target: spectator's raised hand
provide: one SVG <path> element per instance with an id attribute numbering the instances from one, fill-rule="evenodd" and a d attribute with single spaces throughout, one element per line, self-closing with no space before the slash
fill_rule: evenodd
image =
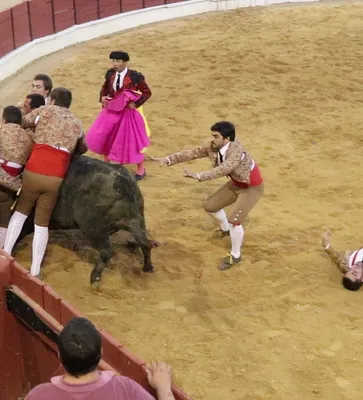
<path id="1" fill-rule="evenodd" d="M 158 396 L 158 400 L 173 400 L 174 398 L 171 389 L 171 368 L 167 364 L 160 362 L 153 362 L 148 366 L 145 367 L 149 383 L 157 392 Z"/>

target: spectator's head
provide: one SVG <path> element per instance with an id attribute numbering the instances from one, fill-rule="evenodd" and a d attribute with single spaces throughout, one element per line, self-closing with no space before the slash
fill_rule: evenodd
<path id="1" fill-rule="evenodd" d="M 112 61 L 113 67 L 117 72 L 121 72 L 126 68 L 127 64 L 130 60 L 128 53 L 121 51 L 114 51 L 110 53 L 109 57 Z"/>
<path id="2" fill-rule="evenodd" d="M 221 121 L 216 123 L 210 128 L 213 137 L 212 142 L 212 146 L 215 150 L 219 150 L 220 149 L 229 142 L 235 140 L 235 129 L 234 125 L 230 122 L 226 121 Z"/>
<path id="3" fill-rule="evenodd" d="M 48 75 L 42 74 L 37 74 L 33 79 L 31 86 L 31 92 L 33 93 L 37 93 L 41 95 L 45 98 L 47 98 L 52 90 L 53 86 L 53 83 L 51 79 Z"/>
<path id="4" fill-rule="evenodd" d="M 50 98 L 51 102 L 50 104 L 59 106 L 61 107 L 70 108 L 72 101 L 72 92 L 65 88 L 59 87 L 61 88 L 54 88 L 50 94 Z"/>
<path id="5" fill-rule="evenodd" d="M 2 118 L 3 119 L 3 123 L 11 123 L 15 124 L 22 125 L 22 115 L 21 110 L 17 107 L 13 106 L 9 106 L 4 108 Z"/>
<path id="6" fill-rule="evenodd" d="M 60 358 L 66 372 L 72 376 L 77 378 L 90 373 L 96 370 L 101 359 L 102 348 L 101 337 L 95 326 L 88 320 L 84 318 L 72 318 L 64 327 L 59 337 L 58 345 Z"/>
<path id="7" fill-rule="evenodd" d="M 23 106 L 25 113 L 26 114 L 30 113 L 33 110 L 45 105 L 45 98 L 41 95 L 37 93 L 32 93 L 27 96 L 24 102 Z"/>
<path id="8" fill-rule="evenodd" d="M 356 291 L 359 290 L 362 285 L 363 279 L 363 260 L 360 262 L 358 262 L 353 265 L 352 266 L 348 272 L 346 272 L 342 280 L 343 286 L 347 289 L 352 291 Z"/>

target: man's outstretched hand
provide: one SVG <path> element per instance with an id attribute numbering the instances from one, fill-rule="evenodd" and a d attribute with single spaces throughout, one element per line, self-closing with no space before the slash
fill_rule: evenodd
<path id="1" fill-rule="evenodd" d="M 198 174 L 191 171 L 186 168 L 184 168 L 184 176 L 190 178 L 195 179 L 199 179 L 198 176 Z"/>
<path id="2" fill-rule="evenodd" d="M 332 233 L 329 231 L 327 231 L 323 233 L 322 238 L 322 244 L 324 248 L 328 247 L 331 243 L 331 241 Z"/>
<path id="3" fill-rule="evenodd" d="M 162 166 L 166 166 L 170 164 L 169 163 L 167 157 L 161 158 L 154 157 L 150 156 L 149 157 L 148 155 L 147 160 L 159 162 L 159 164 L 162 168 Z"/>

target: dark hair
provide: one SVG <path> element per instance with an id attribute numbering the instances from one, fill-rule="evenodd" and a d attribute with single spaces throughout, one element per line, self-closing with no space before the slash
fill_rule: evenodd
<path id="1" fill-rule="evenodd" d="M 235 129 L 234 125 L 230 122 L 226 121 L 221 121 L 216 123 L 211 127 L 211 131 L 214 132 L 219 132 L 223 138 L 230 138 L 230 142 L 235 140 Z"/>
<path id="2" fill-rule="evenodd" d="M 33 110 L 45 105 L 45 98 L 41 95 L 37 93 L 32 93 L 27 96 L 26 99 L 30 99 L 30 108 Z"/>
<path id="3" fill-rule="evenodd" d="M 362 285 L 362 281 L 358 280 L 352 280 L 347 277 L 343 277 L 342 282 L 343 285 L 346 289 L 351 291 L 355 291 L 359 290 Z"/>
<path id="4" fill-rule="evenodd" d="M 12 123 L 20 125 L 22 125 L 22 114 L 21 110 L 17 107 L 13 106 L 8 106 L 4 108 L 2 118 L 4 119 L 6 123 Z"/>
<path id="5" fill-rule="evenodd" d="M 120 60 L 127 62 L 131 61 L 128 53 L 123 51 L 112 51 L 109 56 L 109 57 L 112 61 L 113 59 Z"/>
<path id="6" fill-rule="evenodd" d="M 43 82 L 45 90 L 47 90 L 49 95 L 53 88 L 53 84 L 52 80 L 48 75 L 44 74 L 38 74 L 32 79 L 35 80 L 35 81 L 38 80 L 44 81 Z"/>
<path id="7" fill-rule="evenodd" d="M 101 348 L 102 350 L 101 336 L 95 326 L 87 319 L 78 317 L 70 320 L 64 327 L 59 336 L 58 343 L 59 353 L 61 361 L 66 371 L 72 376 L 77 377 L 87 374 L 97 369 L 97 367 L 101 359 Z"/>
<path id="8" fill-rule="evenodd" d="M 50 95 L 51 100 L 55 100 L 55 105 L 62 107 L 68 108 L 71 106 L 72 100 L 72 92 L 65 88 L 59 87 L 61 88 L 57 88 L 53 89 Z"/>

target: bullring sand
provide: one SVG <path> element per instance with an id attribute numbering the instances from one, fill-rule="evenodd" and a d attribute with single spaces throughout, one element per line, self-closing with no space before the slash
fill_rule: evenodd
<path id="1" fill-rule="evenodd" d="M 161 170 L 156 164 L 147 163 L 148 177 L 139 184 L 145 197 L 147 225 L 153 237 L 168 244 L 153 251 L 155 274 L 145 276 L 141 271 L 141 258 L 120 250 L 104 274 L 100 292 L 92 293 L 88 284 L 91 264 L 55 242 L 50 245 L 44 265 L 45 280 L 62 296 L 142 358 L 164 360 L 173 366 L 177 383 L 197 400 L 249 400 L 360 399 L 361 370 L 359 361 L 363 352 L 363 319 L 359 309 L 362 293 L 350 293 L 341 288 L 339 273 L 321 249 L 320 235 L 328 226 L 333 230 L 336 247 L 343 249 L 353 249 L 361 246 L 362 195 L 361 153 L 363 122 L 363 46 L 363 8 L 361 3 L 314 4 L 292 7 L 253 8 L 195 16 L 148 26 L 76 46 L 37 61 L 1 85 L 1 107 L 26 95 L 33 73 L 50 73 L 56 85 L 65 85 L 74 91 L 75 100 L 72 108 L 88 128 L 99 111 L 98 93 L 108 62 L 108 52 L 119 47 L 131 52 L 131 67 L 144 72 L 154 94 L 144 108 L 152 130 L 152 146 L 148 153 L 158 156 L 200 144 L 209 134 L 209 128 L 216 120 L 227 119 L 236 122 L 239 137 L 259 164 L 265 179 L 265 195 L 248 218 L 242 264 L 222 273 L 215 266 L 229 248 L 229 241 L 212 239 L 215 224 L 202 210 L 203 200 L 223 183 L 225 179 L 202 183 L 184 178 L 182 164 Z M 20 263 L 29 269 L 31 246 L 28 238 L 18 254 Z M 210 167 L 207 159 L 188 164 L 191 170 L 200 171 Z"/>

